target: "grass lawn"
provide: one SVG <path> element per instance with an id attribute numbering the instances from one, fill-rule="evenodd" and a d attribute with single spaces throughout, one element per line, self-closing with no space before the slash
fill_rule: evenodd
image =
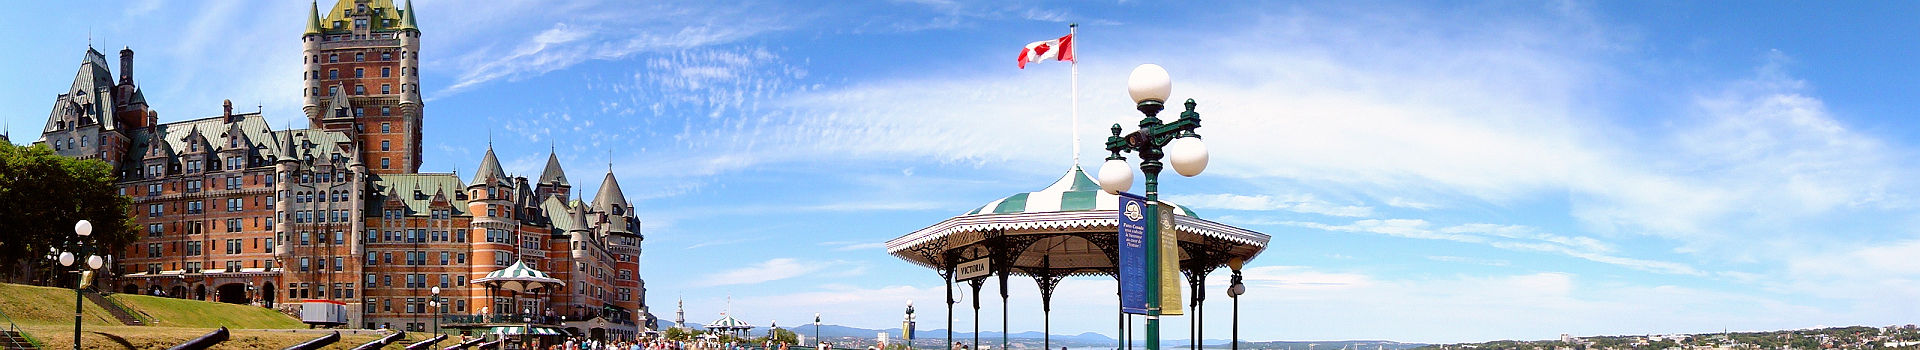
<path id="1" fill-rule="evenodd" d="M 165 349 L 191 339 L 210 333 L 214 329 L 143 326 L 98 326 L 88 325 L 82 330 L 82 349 Z M 230 338 L 212 349 L 278 349 L 322 336 L 324 333 L 301 333 L 261 330 L 230 330 Z M 40 325 L 22 326 L 21 329 L 36 339 L 44 349 L 72 349 L 72 325 L 63 325 Z M 377 339 L 376 335 L 353 335 L 343 334 L 341 340 L 325 348 L 330 349 L 350 349 L 361 344 Z M 409 338 L 423 339 L 419 335 L 409 334 Z M 452 344 L 443 342 L 442 346 Z"/>
<path id="2" fill-rule="evenodd" d="M 229 340 L 218 345 L 214 349 L 278 349 L 325 335 L 323 331 L 305 331 L 306 325 L 295 319 L 269 309 L 252 306 L 135 295 L 117 294 L 108 298 L 151 320 L 150 326 L 124 326 L 96 304 L 84 302 L 82 341 L 82 349 L 163 349 L 227 326 L 231 331 Z M 0 309 L 11 322 L 18 324 L 21 330 L 39 342 L 43 349 L 71 349 L 73 345 L 73 323 L 74 293 L 69 289 L 0 283 Z M 328 349 L 347 349 L 377 339 L 380 335 L 343 333 L 341 340 Z M 408 342 L 426 339 L 426 334 L 410 333 Z M 439 346 L 452 345 L 447 340 Z M 284 329 L 298 329 L 303 331 L 295 332 Z"/>
<path id="3" fill-rule="evenodd" d="M 170 327 L 193 327 L 216 328 L 223 326 L 233 329 L 278 329 L 307 328 L 304 323 L 271 309 L 253 306 L 149 296 L 124 294 L 116 294 L 108 297 L 113 300 L 151 318 L 153 326 Z"/>

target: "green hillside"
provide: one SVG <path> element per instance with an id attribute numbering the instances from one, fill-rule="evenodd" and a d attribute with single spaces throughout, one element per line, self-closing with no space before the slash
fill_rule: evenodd
<path id="1" fill-rule="evenodd" d="M 271 309 L 253 306 L 129 294 L 116 294 L 109 298 L 152 320 L 153 326 L 174 327 L 196 327 L 215 328 L 224 326 L 230 329 L 273 329 L 306 328 L 304 323 Z"/>
<path id="2" fill-rule="evenodd" d="M 108 298 L 150 322 L 150 326 L 124 326 L 93 302 L 84 303 L 82 349 L 162 349 L 210 332 L 222 326 L 234 330 L 229 341 L 214 348 L 223 349 L 281 348 L 323 335 L 306 330 L 306 324 L 270 309 L 252 306 L 136 295 L 116 294 Z M 72 349 L 74 292 L 70 289 L 0 283 L 0 311 L 6 316 L 0 319 L 0 327 L 10 320 L 46 349 Z M 375 333 L 347 334 L 328 349 L 346 349 L 379 337 Z M 417 340 L 426 336 L 409 334 L 408 339 Z"/>
<path id="3" fill-rule="evenodd" d="M 72 325 L 75 295 L 72 289 L 32 286 L 0 283 L 0 311 L 14 323 L 25 325 L 56 324 Z M 87 325 L 121 325 L 108 312 L 91 303 L 86 303 L 83 315 L 83 323 Z"/>

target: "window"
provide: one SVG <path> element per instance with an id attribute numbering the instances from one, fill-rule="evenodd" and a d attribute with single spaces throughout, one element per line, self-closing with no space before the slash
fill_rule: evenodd
<path id="1" fill-rule="evenodd" d="M 333 270 L 336 272 L 341 272 L 343 268 L 343 257 L 333 257 Z"/>
<path id="2" fill-rule="evenodd" d="M 364 77 L 364 69 L 362 68 L 355 68 L 353 77 L 356 78 L 360 78 Z"/>
<path id="3" fill-rule="evenodd" d="M 382 84 L 381 87 L 380 93 L 383 94 L 391 94 L 391 85 L 389 84 Z"/>
<path id="4" fill-rule="evenodd" d="M 381 115 L 384 116 L 390 116 L 391 114 L 391 108 L 389 107 L 381 107 Z M 383 129 L 383 133 L 388 132 Z M 385 123 L 383 123 L 383 126 L 388 125 Z M 383 91 L 385 90 L 383 86 Z"/>
<path id="5" fill-rule="evenodd" d="M 303 272 L 308 272 L 310 265 L 310 258 L 306 257 L 302 257 L 299 261 L 298 271 Z"/>
<path id="6" fill-rule="evenodd" d="M 365 53 L 355 53 L 355 61 L 357 62 L 364 61 Z M 356 26 L 364 26 L 366 20 L 356 20 Z M 358 77 L 357 73 L 355 77 Z"/>
<path id="7" fill-rule="evenodd" d="M 391 72 L 391 68 L 389 67 L 382 67 L 381 70 L 381 77 L 390 77 Z"/>
<path id="8" fill-rule="evenodd" d="M 381 161 L 381 168 L 384 169 L 390 169 L 390 159 L 388 158 L 382 158 Z"/>
<path id="9" fill-rule="evenodd" d="M 391 52 L 383 52 L 381 55 L 381 60 L 384 61 L 388 61 L 392 60 L 393 57 Z"/>
<path id="10" fill-rule="evenodd" d="M 244 206 L 241 198 L 230 198 L 227 202 L 227 211 L 232 212 L 236 212 L 242 210 Z M 237 180 L 239 178 L 230 178 L 233 180 Z M 230 186 L 230 188 L 236 187 L 238 186 Z"/>
<path id="11" fill-rule="evenodd" d="M 336 54 L 331 54 L 333 55 L 329 55 L 328 60 L 329 63 L 334 63 L 338 62 L 338 55 Z"/>
<path id="12" fill-rule="evenodd" d="M 337 69 L 330 69 L 328 72 L 328 79 L 339 79 L 339 73 Z"/>
<path id="13" fill-rule="evenodd" d="M 148 224 L 148 233 L 149 237 L 159 237 L 163 235 L 163 226 L 160 224 L 154 223 L 156 224 Z"/>
<path id="14" fill-rule="evenodd" d="M 380 147 L 381 151 L 390 151 L 390 141 L 386 140 L 382 140 L 380 143 Z"/>
<path id="15" fill-rule="evenodd" d="M 366 89 L 365 85 L 356 85 L 355 87 L 354 94 L 359 95 L 366 95 Z M 360 111 L 356 111 L 355 116 L 363 114 L 358 112 Z"/>

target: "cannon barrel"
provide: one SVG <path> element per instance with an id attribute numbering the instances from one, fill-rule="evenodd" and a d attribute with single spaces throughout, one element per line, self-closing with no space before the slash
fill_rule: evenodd
<path id="1" fill-rule="evenodd" d="M 229 339 L 229 330 L 224 326 L 216 330 L 207 334 L 187 341 L 169 348 L 169 350 L 203 350 Z"/>
<path id="2" fill-rule="evenodd" d="M 441 350 L 456 350 L 473 347 L 481 343 L 486 342 L 486 338 L 482 337 L 470 339 L 462 343 L 456 344 L 444 348 Z"/>
<path id="3" fill-rule="evenodd" d="M 432 345 L 447 338 L 447 335 L 441 333 L 441 335 L 408 345 L 404 348 L 408 350 L 431 349 Z"/>
<path id="4" fill-rule="evenodd" d="M 399 331 L 389 335 L 361 345 L 353 349 L 356 350 L 371 350 L 383 348 L 386 345 L 394 343 L 403 338 L 404 338 L 407 333 L 403 331 Z"/>
<path id="5" fill-rule="evenodd" d="M 283 350 L 316 350 L 340 341 L 341 335 L 336 330 L 335 332 L 304 342 L 284 348 Z"/>

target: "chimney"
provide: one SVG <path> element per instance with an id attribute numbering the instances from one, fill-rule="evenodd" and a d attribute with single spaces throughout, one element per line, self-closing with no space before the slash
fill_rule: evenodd
<path id="1" fill-rule="evenodd" d="M 227 122 L 231 122 L 234 120 L 233 115 L 233 107 L 230 99 L 226 100 L 223 100 L 223 120 Z"/>
<path id="2" fill-rule="evenodd" d="M 124 47 L 120 52 L 120 84 L 132 84 L 133 62 L 133 58 L 134 52 L 128 47 Z"/>

